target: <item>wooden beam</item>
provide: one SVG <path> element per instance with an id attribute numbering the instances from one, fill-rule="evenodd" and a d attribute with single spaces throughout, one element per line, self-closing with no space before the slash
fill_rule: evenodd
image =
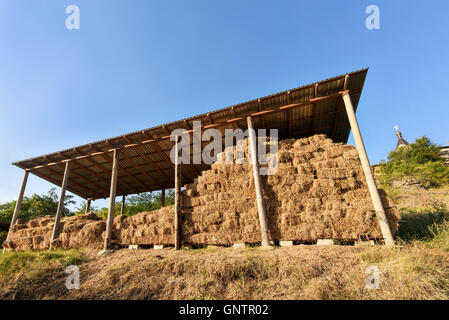
<path id="1" fill-rule="evenodd" d="M 72 161 L 72 173 L 78 177 L 83 179 L 94 185 L 95 187 L 104 191 L 106 191 L 108 190 L 104 187 L 100 185 L 95 181 L 93 181 L 82 175 L 77 173 L 77 172 L 73 170 L 77 169 L 78 168 L 73 168 L 73 163 L 75 163 L 78 167 L 90 172 L 99 177 L 97 177 L 99 181 L 104 181 L 103 177 L 99 176 L 96 172 L 84 166 L 78 161 Z M 59 152 L 59 153 L 62 157 L 67 158 L 67 157 L 63 152 Z"/>
<path id="2" fill-rule="evenodd" d="M 172 167 L 175 172 L 175 166 L 172 162 L 170 158 L 170 157 L 167 156 L 165 152 L 164 152 L 159 144 L 160 143 L 155 143 L 154 145 L 158 151 L 161 156 L 172 166 Z M 146 136 L 149 135 L 147 132 L 144 133 Z M 187 180 L 189 179 L 184 179 Z"/>
<path id="3" fill-rule="evenodd" d="M 292 128 L 292 122 L 291 118 L 292 116 L 291 112 L 292 113 L 291 109 L 288 109 L 286 112 L 287 119 L 288 123 L 289 136 L 291 136 Z M 287 105 L 290 105 L 291 103 L 291 96 L 290 91 L 287 91 Z"/>
<path id="4" fill-rule="evenodd" d="M 6 240 L 8 240 L 13 226 L 15 225 L 20 214 L 21 208 L 22 203 L 27 182 L 28 178 L 29 172 L 28 170 L 25 170 L 21 186 L 16 204 L 14 210 L 11 221 L 9 230 L 7 235 Z"/>
<path id="5" fill-rule="evenodd" d="M 251 117 L 257 117 L 264 116 L 270 114 L 277 113 L 280 111 L 276 109 L 272 109 L 270 110 L 266 110 L 258 112 L 251 114 Z M 264 123 L 263 126 L 265 127 Z"/>
<path id="6" fill-rule="evenodd" d="M 90 212 L 91 203 L 91 199 L 87 199 L 85 213 L 86 215 L 89 211 Z"/>
<path id="7" fill-rule="evenodd" d="M 332 131 L 332 137 L 335 137 L 338 120 L 342 109 L 343 109 L 343 99 L 340 99 L 340 100 L 337 106 L 336 113 L 334 120 Z M 346 91 L 348 86 L 349 78 L 349 74 L 346 74 L 345 77 L 343 87 L 343 91 Z"/>
<path id="8" fill-rule="evenodd" d="M 121 166 L 119 165 L 118 169 L 121 171 L 122 171 L 130 178 L 135 182 L 140 185 L 140 186 L 145 187 L 145 184 L 143 183 L 132 175 L 130 172 Z M 110 154 L 102 154 L 101 156 L 105 159 L 109 161 L 112 159 L 108 156 Z M 91 145 L 92 148 L 96 150 L 98 150 L 95 146 Z M 131 190 L 134 188 L 130 187 Z M 116 150 L 118 149 L 113 149 Z"/>
<path id="9" fill-rule="evenodd" d="M 75 175 L 77 177 L 86 181 L 91 184 L 92 184 L 96 187 L 101 190 L 105 191 L 107 190 L 103 187 L 99 185 L 95 182 L 88 179 L 84 176 L 80 174 L 75 171 L 74 172 L 74 168 L 72 168 L 72 170 L 71 174 Z M 92 191 L 94 196 L 95 195 L 98 194 L 94 189 L 90 189 L 92 188 L 86 186 L 87 189 L 88 187 L 88 190 Z M 75 181 L 71 181 L 71 183 L 76 183 Z M 73 166 L 73 162 L 72 165 Z"/>
<path id="10" fill-rule="evenodd" d="M 260 177 L 258 160 L 256 142 L 256 138 L 253 121 L 252 117 L 248 117 L 249 148 L 249 151 L 253 169 L 253 175 L 256 193 L 256 201 L 258 209 L 259 222 L 261 231 L 261 235 L 262 247 L 269 247 L 270 245 L 268 231 L 268 226 L 266 209 L 264 200 L 263 195 L 263 190 L 262 183 Z"/>
<path id="11" fill-rule="evenodd" d="M 342 94 L 347 114 L 351 127 L 359 156 L 365 176 L 374 207 L 385 243 L 386 246 L 394 246 L 394 240 L 383 206 L 371 169 L 369 161 L 363 141 L 353 107 L 349 93 Z"/>
<path id="12" fill-rule="evenodd" d="M 162 125 L 162 127 L 168 135 L 171 135 L 171 131 L 165 126 L 167 125 Z"/>
<path id="13" fill-rule="evenodd" d="M 237 117 L 239 118 L 234 118 L 226 121 L 227 124 L 233 124 L 246 120 L 246 117 Z"/>
<path id="14" fill-rule="evenodd" d="M 121 210 L 121 211 L 120 215 L 124 215 L 125 209 L 126 200 L 126 196 L 124 194 L 122 197 Z"/>
<path id="15" fill-rule="evenodd" d="M 224 122 L 226 123 L 217 123 L 204 126 L 202 129 L 207 130 L 205 129 L 218 128 L 228 124 L 228 122 Z M 188 131 L 187 133 L 189 133 Z"/>
<path id="16" fill-rule="evenodd" d="M 241 121 L 242 118 L 240 118 L 239 120 L 231 122 L 227 121 L 229 123 L 231 123 L 234 130 L 237 128 L 236 123 L 240 121 Z M 235 106 L 231 107 L 231 109 L 233 116 L 234 119 L 238 119 L 236 116 L 235 107 L 233 107 Z M 209 119 L 211 119 L 211 121 L 213 120 L 212 119 L 210 115 L 208 114 Z M 212 123 L 214 122 L 210 122 Z"/>
<path id="17" fill-rule="evenodd" d="M 110 174 L 109 170 L 106 168 L 105 168 L 103 164 L 97 162 L 90 158 L 85 158 L 85 160 L 92 164 L 94 166 L 102 171 L 103 173 Z M 85 169 L 91 172 L 99 177 L 101 177 L 101 181 L 105 179 L 96 173 L 96 172 L 89 168 L 84 166 L 78 162 L 77 161 L 77 165 L 81 166 Z M 132 190 L 131 186 L 125 182 L 121 180 L 121 184 L 125 185 L 128 189 L 128 190 Z M 117 190 L 121 190 L 121 188 L 117 188 Z"/>
<path id="18" fill-rule="evenodd" d="M 62 216 L 66 191 L 67 186 L 69 177 L 71 161 L 67 161 L 69 162 L 66 162 L 64 174 L 61 189 L 58 205 L 53 230 L 51 239 L 52 241 L 58 238 L 59 234 L 60 221 Z M 52 246 L 50 243 L 50 250 Z"/>
<path id="19" fill-rule="evenodd" d="M 157 141 L 158 140 L 153 140 L 157 142 L 154 145 L 157 150 L 158 153 L 167 161 L 168 161 L 173 168 L 175 167 L 171 160 L 170 159 L 165 153 Z M 144 135 L 150 138 L 151 140 L 151 136 L 147 132 L 143 131 Z"/>
<path id="20" fill-rule="evenodd" d="M 182 241 L 181 236 L 181 219 L 180 214 L 181 216 L 180 183 L 180 174 L 181 166 L 178 152 L 175 152 L 175 204 L 174 229 L 174 233 L 175 250 L 180 250 Z M 176 135 L 175 147 L 177 151 L 179 137 Z"/>
<path id="21" fill-rule="evenodd" d="M 97 196 L 101 194 L 97 192 L 97 191 L 87 186 L 81 184 L 75 181 L 71 180 L 70 183 L 76 186 L 81 189 L 86 190 L 87 190 L 85 194 L 90 195 L 95 195 Z M 46 170 L 48 170 L 54 174 L 61 177 L 61 181 L 63 181 L 64 177 L 64 174 L 57 171 L 50 167 L 47 167 Z M 67 164 L 69 161 L 65 163 Z M 76 172 L 75 175 L 77 175 Z M 72 172 L 73 174 L 73 169 Z"/>
<path id="22" fill-rule="evenodd" d="M 272 109 L 275 111 L 284 110 L 288 109 L 301 107 L 305 106 L 318 102 L 334 99 L 341 97 L 341 93 L 339 92 L 331 95 L 313 98 L 303 102 L 282 106 L 277 109 Z"/>
<path id="23" fill-rule="evenodd" d="M 160 154 L 159 150 L 148 153 L 144 153 L 141 151 L 136 151 L 141 155 L 139 156 L 135 156 L 130 159 L 135 159 L 140 157 L 141 156 L 148 158 L 148 161 L 152 164 L 158 168 L 158 170 L 148 171 L 147 172 L 147 173 L 156 172 L 161 172 L 166 178 L 171 180 L 172 178 L 168 177 L 168 175 L 164 172 L 169 168 L 164 169 L 160 168 L 160 164 L 166 164 L 167 162 L 165 156 L 163 160 L 156 161 L 150 160 L 152 159 L 148 157 L 151 155 Z M 137 146 L 135 150 L 140 150 L 141 146 Z M 222 140 L 223 143 L 225 139 L 223 135 Z M 193 156 L 197 153 L 193 152 L 192 154 Z M 246 122 L 246 118 L 241 118 L 244 119 Z M 193 133 L 193 129 L 192 132 L 190 133 Z"/>
<path id="24" fill-rule="evenodd" d="M 132 163 L 134 167 L 138 170 L 146 177 L 150 180 L 158 187 L 162 187 L 158 181 L 157 181 L 140 167 L 134 160 L 129 157 L 123 152 L 121 153 L 124 158 Z M 142 183 L 143 187 L 144 186 L 146 185 Z M 120 166 L 121 170 L 124 170 L 121 168 Z M 140 181 L 139 179 L 138 181 Z"/>
<path id="25" fill-rule="evenodd" d="M 111 240 L 111 235 L 113 223 L 115 212 L 115 205 L 116 191 L 118 175 L 119 157 L 119 152 L 115 148 L 113 156 L 113 163 L 111 177 L 110 198 L 109 203 L 107 223 L 106 230 L 106 234 L 104 244 L 104 250 L 108 250 L 110 248 Z"/>
<path id="26" fill-rule="evenodd" d="M 314 128 L 318 112 L 317 108 L 317 104 L 316 102 L 312 104 L 312 118 L 310 122 L 310 130 L 311 134 L 313 134 L 315 133 Z M 314 98 L 317 98 L 318 96 L 318 83 L 316 83 L 314 89 Z"/>
<path id="27" fill-rule="evenodd" d="M 258 107 L 259 111 L 260 114 L 262 111 L 261 103 L 261 99 L 258 99 L 257 102 Z M 262 122 L 262 126 L 265 127 L 265 120 L 262 116 L 261 120 Z M 254 115 L 255 114 L 251 115 L 254 116 Z"/>
<path id="28" fill-rule="evenodd" d="M 211 113 L 207 113 L 206 116 L 210 122 L 210 124 L 214 124 L 214 120 L 213 120 L 211 115 L 209 114 Z M 234 109 L 232 106 L 232 111 Z"/>
<path id="29" fill-rule="evenodd" d="M 305 129 L 307 130 L 296 131 L 292 133 L 294 137 L 295 136 L 296 136 L 310 132 L 309 131 L 309 129 Z M 322 131 L 334 128 L 331 126 L 324 126 L 326 127 L 321 127 L 316 130 L 318 131 Z M 339 122 L 341 123 L 337 123 L 337 127 L 343 125 L 347 125 L 347 122 Z"/>
<path id="30" fill-rule="evenodd" d="M 42 174 L 41 172 L 35 171 L 30 172 L 38 177 L 48 181 L 56 185 L 56 186 L 60 186 L 61 184 L 61 180 L 57 179 L 55 179 L 46 174 Z M 80 191 L 78 189 L 76 190 L 72 190 L 71 192 L 76 195 L 80 197 L 85 199 L 90 197 L 89 193 L 85 193 Z"/>
<path id="31" fill-rule="evenodd" d="M 88 192 L 89 197 L 102 195 L 101 194 L 103 193 L 99 193 L 97 190 L 93 189 L 92 188 L 85 185 L 72 180 L 70 183 L 80 188 L 89 190 L 89 194 Z M 91 183 L 101 190 L 105 190 L 104 188 L 86 178 L 82 175 L 77 173 L 77 172 L 72 169 L 71 172 L 71 174 L 81 179 L 83 179 L 89 183 Z"/>
<path id="32" fill-rule="evenodd" d="M 159 169 L 159 170 L 155 172 L 160 172 L 168 179 L 170 179 L 168 175 L 163 171 L 158 164 L 149 157 L 150 156 L 146 154 L 141 150 L 140 146 L 137 146 L 136 149 L 137 152 L 143 157 L 152 165 Z M 126 137 L 124 137 L 126 141 L 130 142 L 128 138 Z"/>
<path id="33" fill-rule="evenodd" d="M 184 123 L 186 127 L 187 131 L 188 132 L 192 131 L 192 140 L 197 141 L 201 146 L 202 149 L 202 141 L 197 139 L 197 138 L 194 133 L 191 129 L 186 120 L 184 120 Z M 190 160 L 189 158 L 190 162 L 189 166 L 190 165 L 199 177 L 200 173 L 201 174 L 199 170 L 197 169 L 196 165 L 192 163 L 193 155 L 192 153 Z M 190 145 L 189 146 L 190 148 Z"/>

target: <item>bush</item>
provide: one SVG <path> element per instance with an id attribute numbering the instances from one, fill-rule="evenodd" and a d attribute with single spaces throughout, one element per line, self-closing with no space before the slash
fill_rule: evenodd
<path id="1" fill-rule="evenodd" d="M 423 187 L 437 187 L 441 185 L 449 183 L 449 168 L 445 163 L 444 159 L 441 155 L 439 148 L 427 137 L 423 136 L 407 146 L 391 152 L 388 157 L 387 161 L 381 161 L 380 165 L 381 171 L 379 179 L 381 185 L 385 188 L 391 185 L 392 181 L 408 179 L 417 180 Z"/>

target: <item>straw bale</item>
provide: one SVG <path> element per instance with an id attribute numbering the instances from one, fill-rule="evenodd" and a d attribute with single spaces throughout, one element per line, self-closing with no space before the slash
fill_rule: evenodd
<path id="1" fill-rule="evenodd" d="M 357 239 L 362 234 L 367 234 L 370 239 L 382 238 L 375 213 L 356 149 L 352 146 L 334 143 L 323 134 L 305 138 L 280 141 L 278 158 L 280 166 L 274 175 L 262 176 L 263 191 L 267 210 L 270 238 L 274 240 L 315 241 L 319 239 Z M 200 244 L 231 245 L 237 242 L 255 243 L 260 241 L 260 229 L 251 164 L 213 164 L 210 170 L 203 171 L 192 183 L 187 185 L 181 195 L 182 203 L 182 236 L 184 244 Z M 174 244 L 174 206 L 168 206 L 151 212 L 142 212 L 131 217 L 119 216 L 114 219 L 112 241 L 119 244 Z M 59 238 L 52 244 L 66 248 L 80 247 L 101 248 L 105 234 L 106 222 L 90 212 L 86 215 L 62 218 Z M 54 216 L 42 216 L 26 222 L 21 220 L 12 229 L 10 240 L 4 243 L 6 248 L 25 249 L 44 249 L 49 247 Z M 382 191 L 381 196 L 393 233 L 397 229 L 398 213 L 389 203 Z M 244 140 L 245 160 L 248 154 L 248 143 Z"/>

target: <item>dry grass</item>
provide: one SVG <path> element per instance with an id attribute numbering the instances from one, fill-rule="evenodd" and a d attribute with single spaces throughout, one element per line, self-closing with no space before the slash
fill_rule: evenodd
<path id="1" fill-rule="evenodd" d="M 428 189 L 417 186 L 412 186 L 390 187 L 385 190 L 392 203 L 398 207 L 401 211 L 406 210 L 426 210 L 432 207 L 434 202 L 437 202 L 449 208 L 449 185 L 444 185 L 438 188 L 428 188 Z"/>
<path id="2" fill-rule="evenodd" d="M 119 250 L 110 255 L 98 257 L 96 251 L 59 250 L 52 252 L 21 252 L 0 254 L 0 299 L 221 299 L 444 299 L 449 299 L 449 222 L 447 218 L 447 206 L 436 204 L 431 196 L 431 202 L 427 199 L 416 200 L 415 205 L 424 204 L 420 209 L 403 207 L 403 215 L 397 237 L 398 243 L 403 243 L 402 247 L 387 248 L 382 246 L 366 247 L 342 246 L 323 247 L 315 246 L 297 246 L 266 251 L 255 248 L 236 249 L 228 248 L 218 248 L 175 251 L 171 249 L 157 250 Z M 67 275 L 64 271 L 68 264 L 78 264 L 81 274 L 81 289 L 68 291 L 65 286 Z M 368 275 L 364 273 L 368 266 L 378 266 L 380 273 L 380 290 L 368 290 L 365 285 Z M 437 190 L 442 196 L 438 203 L 449 199 Z M 406 196 L 401 201 L 405 204 L 409 200 Z"/>
<path id="3" fill-rule="evenodd" d="M 54 268 L 39 276 L 39 281 L 33 282 L 26 288 L 19 288 L 18 296 L 22 298 L 41 299 L 256 299 L 449 299 L 449 252 L 422 245 L 410 245 L 402 248 L 333 246 L 329 247 L 307 246 L 298 246 L 267 251 L 256 248 L 239 249 L 223 248 L 188 250 L 177 252 L 172 249 L 157 250 L 119 250 L 108 256 L 97 257 L 96 252 L 83 252 L 83 262 L 79 263 L 81 274 L 81 289 L 68 291 L 64 285 L 66 275 L 61 267 Z M 366 277 L 365 268 L 375 264 L 380 270 L 380 290 L 368 290 L 365 286 Z M 2 270 L 1 287 L 12 287 L 13 277 L 5 277 Z M 45 291 L 40 287 L 46 282 Z M 28 253 L 35 256 L 40 253 Z"/>
<path id="4" fill-rule="evenodd" d="M 53 250 L 55 251 L 28 252 L 8 252 L 0 255 L 0 299 L 13 299 L 32 298 L 37 297 L 44 298 L 46 292 L 53 292 L 52 295 L 59 295 L 64 294 L 63 287 L 53 285 L 57 282 L 64 282 L 66 275 L 64 272 L 67 265 L 80 264 L 83 260 L 82 253 L 76 250 Z"/>

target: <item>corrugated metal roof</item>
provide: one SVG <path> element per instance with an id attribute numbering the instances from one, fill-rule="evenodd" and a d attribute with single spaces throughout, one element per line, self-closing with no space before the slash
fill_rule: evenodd
<path id="1" fill-rule="evenodd" d="M 170 151 L 174 142 L 168 139 L 172 131 L 179 128 L 190 130 L 194 120 L 199 120 L 203 126 L 218 124 L 217 129 L 224 133 L 224 129 L 239 128 L 247 130 L 246 117 L 252 115 L 255 119 L 255 127 L 259 129 L 279 129 L 279 138 L 298 138 L 315 134 L 325 134 L 336 142 L 347 142 L 350 130 L 349 124 L 339 92 L 349 90 L 355 110 L 361 94 L 368 68 L 307 85 L 185 119 L 68 149 L 12 163 L 56 185 L 61 185 L 66 161 L 71 159 L 71 167 L 67 190 L 82 197 L 95 199 L 108 197 L 110 184 L 112 165 L 112 149 L 119 148 L 119 175 L 116 195 L 125 195 L 174 187 L 174 165 L 169 161 Z M 191 183 L 202 171 L 211 167 L 205 164 L 195 165 L 182 165 L 182 184 Z M 271 109 L 272 113 L 262 113 Z M 209 142 L 202 142 L 204 146 Z"/>

